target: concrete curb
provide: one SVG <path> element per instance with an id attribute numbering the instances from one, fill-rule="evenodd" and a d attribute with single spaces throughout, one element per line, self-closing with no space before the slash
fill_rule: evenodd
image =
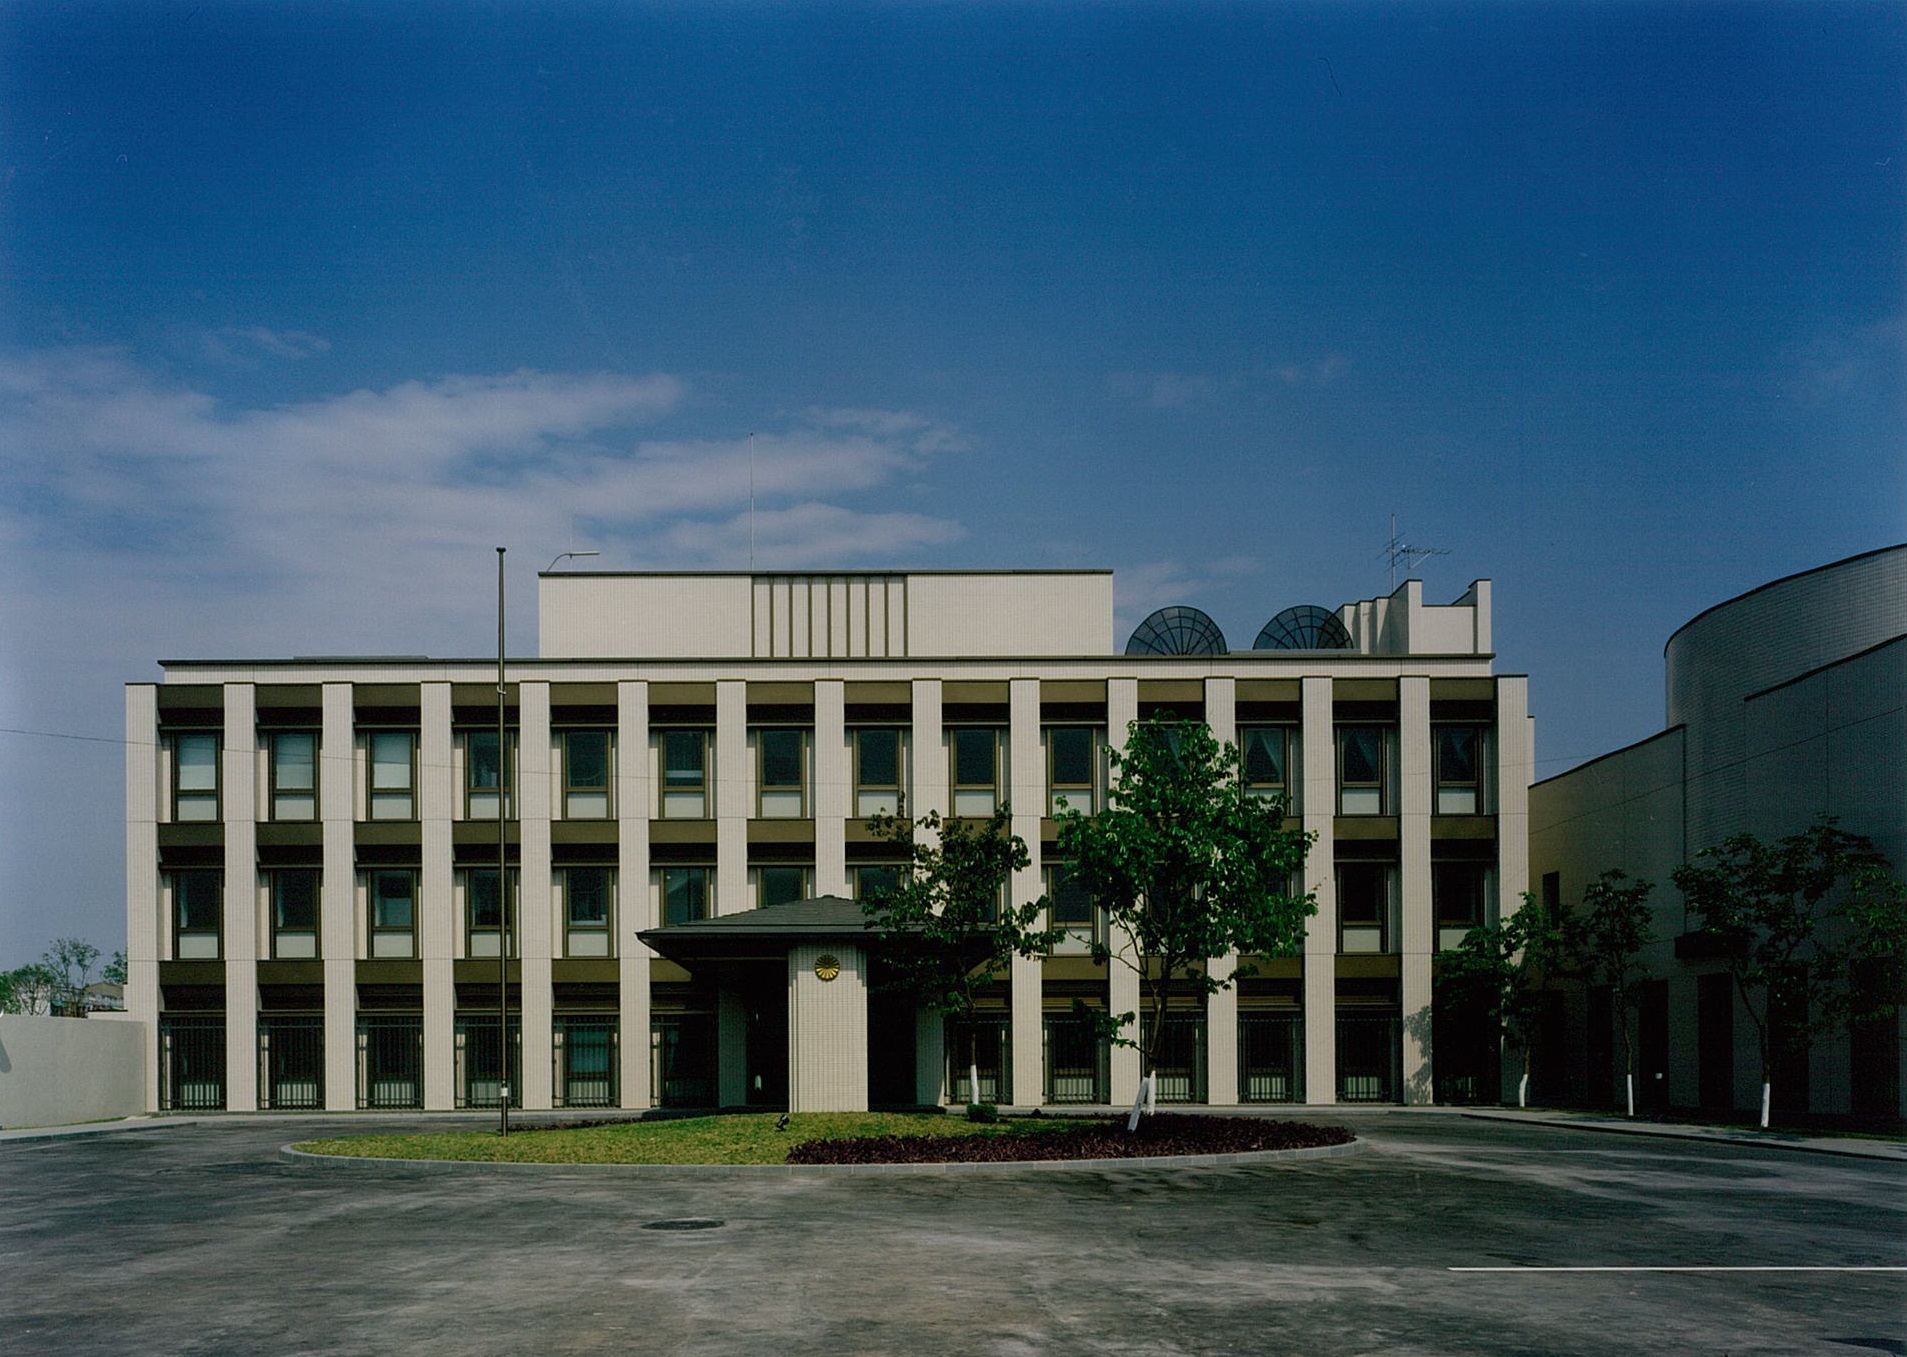
<path id="1" fill-rule="evenodd" d="M 1466 1118 L 1598 1133 L 1685 1140 L 1758 1149 L 1806 1152 L 1844 1157 L 1907 1163 L 1907 1146 L 1882 1142 L 1806 1136 L 1780 1132 L 1607 1119 L 1510 1109 L 1496 1110 L 1465 1109 Z"/>
<path id="2" fill-rule="evenodd" d="M 1366 1141 L 1357 1138 L 1345 1144 L 1227 1154 L 984 1162 L 823 1165 L 577 1164 L 377 1158 L 318 1154 L 302 1151 L 289 1144 L 279 1148 L 278 1157 L 287 1162 L 331 1170 L 410 1168 L 437 1174 L 452 1174 L 468 1170 L 554 1172 L 632 1171 L 642 1175 L 687 1174 L 797 1176 L 929 1174 L 999 1171 L 1009 1172 L 1163 1168 L 1220 1168 L 1344 1156 L 1367 1149 Z"/>

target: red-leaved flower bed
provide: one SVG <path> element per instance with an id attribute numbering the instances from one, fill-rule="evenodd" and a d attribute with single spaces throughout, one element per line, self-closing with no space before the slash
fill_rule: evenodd
<path id="1" fill-rule="evenodd" d="M 1222 1154 L 1317 1147 L 1348 1143 L 1355 1138 L 1346 1127 L 1234 1117 L 1178 1114 L 1155 1114 L 1144 1117 L 1135 1132 L 1127 1133 L 1124 1117 L 1061 1119 L 1037 1130 L 987 1135 L 935 1136 L 894 1136 L 808 1141 L 793 1146 L 786 1157 L 789 1164 L 843 1164 L 997 1162 L 1136 1158 L 1156 1156 Z"/>

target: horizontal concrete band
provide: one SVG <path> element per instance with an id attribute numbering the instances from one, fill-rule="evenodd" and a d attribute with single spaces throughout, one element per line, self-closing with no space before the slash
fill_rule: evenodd
<path id="1" fill-rule="evenodd" d="M 648 1174 L 792 1175 L 875 1174 L 1088 1169 L 1234 1167 L 1290 1160 L 1336 1157 L 1364 1150 L 1366 1143 L 1361 1139 L 1334 1145 L 1225 1154 L 979 1162 L 822 1165 L 623 1164 L 575 1164 L 382 1158 L 313 1154 L 285 1144 L 278 1152 L 281 1160 L 331 1169 L 415 1168 L 434 1173 L 453 1173 L 465 1170 L 599 1171 L 604 1170 L 635 1171 Z"/>

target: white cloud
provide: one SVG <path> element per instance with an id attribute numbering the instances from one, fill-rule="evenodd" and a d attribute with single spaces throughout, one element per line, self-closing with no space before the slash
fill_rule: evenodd
<path id="1" fill-rule="evenodd" d="M 1217 378 L 1205 374 L 1168 372 L 1143 373 L 1130 372 L 1113 374 L 1109 380 L 1113 393 L 1156 410 L 1177 409 L 1205 402 L 1215 394 L 1218 388 Z"/>
<path id="2" fill-rule="evenodd" d="M 276 330 L 263 326 L 234 326 L 217 328 L 187 327 L 174 332 L 175 345 L 184 352 L 205 362 L 225 366 L 252 366 L 262 359 L 297 361 L 327 354 L 332 346 L 329 339 L 301 330 Z"/>

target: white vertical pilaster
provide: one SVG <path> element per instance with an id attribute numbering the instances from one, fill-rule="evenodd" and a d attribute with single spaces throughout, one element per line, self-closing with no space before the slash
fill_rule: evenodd
<path id="1" fill-rule="evenodd" d="M 1520 905 L 1523 893 L 1531 889 L 1529 870 L 1529 792 L 1534 772 L 1534 723 L 1528 712 L 1527 678 L 1520 676 L 1504 676 L 1497 679 L 1497 766 L 1494 771 L 1496 783 L 1497 849 L 1499 856 L 1499 898 L 1501 915 L 1508 916 Z"/>
<path id="2" fill-rule="evenodd" d="M 1210 1104 L 1227 1105 L 1238 1102 L 1237 1012 L 1238 998 L 1234 981 L 1208 997 L 1206 1009 L 1207 1035 L 1207 1094 Z M 1224 744 L 1237 744 L 1236 679 L 1232 675 L 1207 677 L 1204 687 L 1204 704 L 1207 724 L 1215 738 Z M 1211 959 L 1208 973 L 1217 981 L 1231 981 L 1237 967 L 1237 958 L 1235 954 Z"/>
<path id="3" fill-rule="evenodd" d="M 1426 1104 L 1434 1101 L 1433 1052 L 1431 1045 L 1432 963 L 1436 934 L 1431 888 L 1431 822 L 1433 799 L 1429 713 L 1429 680 L 1423 676 L 1404 676 L 1399 679 L 1399 882 L 1402 1037 L 1402 1099 L 1409 1104 Z"/>
<path id="4" fill-rule="evenodd" d="M 1011 832 L 1027 844 L 1031 864 L 1016 874 L 1010 888 L 1012 902 L 1019 906 L 1039 899 L 1043 892 L 1041 866 L 1041 817 L 1047 803 L 1046 770 L 1040 728 L 1040 684 L 1037 678 L 1018 678 L 1010 681 L 1007 762 L 1007 786 L 1012 809 Z M 1044 1047 L 1042 1001 L 1042 965 L 1039 958 L 1014 957 L 1010 971 L 1011 1035 L 1013 1046 L 1013 1104 L 1036 1105 L 1044 1099 Z"/>
<path id="5" fill-rule="evenodd" d="M 158 866 L 159 747 L 156 684 L 127 684 L 125 713 L 126 807 L 126 843 L 125 858 L 127 957 L 126 1005 L 129 1015 L 140 1023 L 144 1034 L 145 1109 L 156 1111 L 160 1086 L 158 1072 L 159 964 L 165 932 Z"/>
<path id="6" fill-rule="evenodd" d="M 1335 972 L 1338 934 L 1334 866 L 1334 819 L 1336 804 L 1336 769 L 1332 682 L 1328 676 L 1305 676 L 1301 681 L 1302 711 L 1302 824 L 1305 831 L 1316 836 L 1306 860 L 1305 886 L 1316 895 L 1317 911 L 1309 922 L 1305 941 L 1303 982 L 1306 1101 L 1317 1105 L 1336 1102 L 1336 995 Z"/>
<path id="7" fill-rule="evenodd" d="M 354 840 L 354 711 L 352 686 L 348 683 L 328 683 L 322 686 L 322 711 L 318 761 L 319 813 L 323 838 L 323 859 L 320 955 L 323 959 L 325 1103 L 328 1111 L 348 1111 L 356 1107 L 356 996 L 355 971 L 359 937 L 369 926 L 359 915 Z"/>
<path id="8" fill-rule="evenodd" d="M 939 679 L 915 679 L 912 683 L 910 750 L 909 770 L 911 783 L 906 812 L 916 821 L 933 811 L 945 816 L 950 806 L 950 778 L 947 752 L 944 743 L 942 685 Z"/>
<path id="9" fill-rule="evenodd" d="M 615 802 L 618 819 L 616 953 L 619 959 L 619 1044 L 622 1106 L 645 1107 L 653 1104 L 650 977 L 652 953 L 635 935 L 656 925 L 650 882 L 649 841 L 649 777 L 648 684 L 642 680 L 618 683 L 618 725 L 615 744 Z"/>
<path id="10" fill-rule="evenodd" d="M 548 681 L 518 681 L 518 753 L 516 818 L 519 826 L 519 952 L 521 969 L 522 1084 L 517 1105 L 530 1110 L 548 1109 L 553 1104 L 553 1001 L 552 962 L 560 935 L 555 926 L 551 838 L 552 776 L 551 696 Z"/>
<path id="11" fill-rule="evenodd" d="M 814 683 L 814 721 L 812 737 L 814 783 L 811 808 L 815 829 L 814 894 L 847 896 L 846 855 L 846 824 L 852 809 L 852 763 L 845 725 L 845 684 L 840 679 L 820 679 Z"/>
<path id="12" fill-rule="evenodd" d="M 226 683 L 223 692 L 224 718 L 222 741 L 221 795 L 224 825 L 223 948 L 226 972 L 227 1073 L 226 1106 L 229 1111 L 257 1109 L 258 1013 L 257 963 L 261 953 L 261 911 L 256 844 L 257 760 L 255 687 L 249 683 Z"/>
<path id="13" fill-rule="evenodd" d="M 451 819 L 456 790 L 453 775 L 452 697 L 449 683 L 420 684 L 420 724 L 418 758 L 418 803 L 422 843 L 418 911 L 422 975 L 425 1108 L 446 1110 L 454 1106 L 455 1052 L 455 993 L 453 964 L 461 922 L 456 915 Z"/>
<path id="14" fill-rule="evenodd" d="M 1109 678 L 1107 685 L 1107 707 L 1108 741 L 1111 746 L 1123 750 L 1129 737 L 1129 726 L 1138 716 L 1138 686 L 1136 678 Z M 1141 994 L 1139 976 L 1118 957 L 1123 949 L 1129 957 L 1129 939 L 1112 935 L 1108 941 L 1115 954 L 1108 966 L 1108 1000 L 1110 1013 L 1139 1013 Z M 1110 1058 L 1111 1096 L 1116 1103 L 1129 1100 L 1136 1092 L 1142 1072 L 1139 1052 L 1129 1047 L 1114 1046 Z M 1127 1028 L 1127 1036 L 1139 1036 L 1139 1028 Z"/>
<path id="15" fill-rule="evenodd" d="M 715 915 L 726 915 L 746 911 L 754 904 L 749 889 L 747 865 L 747 825 L 753 813 L 752 781 L 748 745 L 746 682 L 725 679 L 716 683 L 716 727 L 714 757 L 714 809 L 717 821 Z"/>

